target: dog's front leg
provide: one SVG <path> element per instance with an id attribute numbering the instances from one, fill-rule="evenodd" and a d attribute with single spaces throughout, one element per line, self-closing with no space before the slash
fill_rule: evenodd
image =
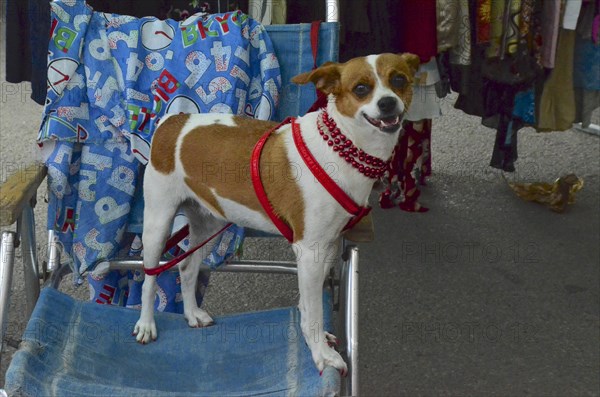
<path id="1" fill-rule="evenodd" d="M 144 249 L 143 265 L 147 270 L 158 266 L 165 243 L 169 235 L 174 215 L 178 207 L 177 197 L 165 195 L 162 188 L 168 185 L 162 181 L 153 181 L 157 177 L 148 166 L 145 177 L 144 194 L 145 203 L 144 218 L 144 226 L 142 238 Z M 146 275 L 142 286 L 141 309 L 140 317 L 135 326 L 133 332 L 137 341 L 144 344 L 156 340 L 158 335 L 154 317 L 154 304 L 157 286 L 155 276 Z"/>
<path id="2" fill-rule="evenodd" d="M 157 330 L 154 318 L 154 302 L 157 288 L 156 277 L 158 276 L 145 275 L 144 281 L 142 287 L 141 306 L 140 317 L 135 326 L 133 332 L 137 341 L 143 344 L 149 343 L 157 338 Z M 153 268 L 157 266 L 161 255 L 161 246 L 165 244 L 163 239 L 163 244 L 158 243 L 148 244 L 148 248 L 144 247 L 144 268 Z M 143 238 L 143 243 L 146 244 L 154 240 L 144 233 Z M 148 231 L 149 235 L 154 233 Z"/>
<path id="3" fill-rule="evenodd" d="M 133 334 L 138 342 L 145 344 L 157 339 L 157 330 L 154 318 L 154 303 L 157 289 L 156 276 L 146 275 L 142 286 L 141 307 L 140 317 L 134 328 Z M 157 223 L 154 221 L 150 221 L 145 215 L 143 236 L 144 252 L 143 264 L 145 268 L 151 269 L 158 266 L 164 245 L 170 229 L 170 219 L 159 227 L 153 228 Z"/>
<path id="4" fill-rule="evenodd" d="M 323 306 L 323 285 L 332 263 L 337 254 L 338 242 L 313 242 L 301 241 L 296 244 L 297 254 L 299 289 L 300 294 L 299 305 L 301 316 L 301 328 L 305 339 L 311 351 L 313 359 L 319 371 L 322 372 L 326 366 L 331 366 L 339 370 L 344 376 L 347 372 L 347 365 L 339 354 L 329 345 L 334 337 L 324 331 Z"/>
<path id="5" fill-rule="evenodd" d="M 157 339 L 157 330 L 154 318 L 153 308 L 154 310 L 154 297 L 156 293 L 156 276 L 150 276 L 146 275 L 142 287 L 142 306 L 139 320 L 137 322 L 134 328 L 133 334 L 138 342 L 145 344 Z"/>

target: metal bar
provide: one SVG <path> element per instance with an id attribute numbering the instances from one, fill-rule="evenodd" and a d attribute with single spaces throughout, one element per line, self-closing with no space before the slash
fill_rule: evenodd
<path id="1" fill-rule="evenodd" d="M 290 266 L 284 262 L 278 262 L 275 264 L 260 263 L 261 261 L 247 261 L 238 263 L 233 262 L 224 265 L 216 269 L 217 272 L 239 272 L 262 273 L 269 273 L 284 274 L 297 275 L 297 267 L 294 261 Z"/>
<path id="2" fill-rule="evenodd" d="M 326 0 L 326 22 L 338 22 L 339 20 L 339 1 L 337 0 Z"/>
<path id="3" fill-rule="evenodd" d="M 358 340 L 359 332 L 358 327 L 359 309 L 358 302 L 359 270 L 359 261 L 358 248 L 355 246 L 348 246 L 348 259 L 343 266 L 342 281 L 345 287 L 343 291 L 345 301 L 344 310 L 346 354 L 348 359 L 349 373 L 346 385 L 346 391 L 347 395 L 356 396 L 359 394 L 359 359 Z"/>
<path id="4" fill-rule="evenodd" d="M 44 287 L 49 286 L 59 291 L 60 284 L 63 278 L 73 272 L 68 264 L 63 263 L 58 265 L 60 266 L 52 272 L 49 279 L 45 281 Z"/>
<path id="5" fill-rule="evenodd" d="M 52 272 L 58 268 L 60 264 L 60 249 L 57 243 L 58 240 L 53 230 L 50 230 L 48 234 L 48 271 Z"/>
<path id="6" fill-rule="evenodd" d="M 24 281 L 26 304 L 26 318 L 29 318 L 34 308 L 40 293 L 40 282 L 37 253 L 36 250 L 35 227 L 35 218 L 32 206 L 26 206 L 18 220 L 18 231 L 21 242 L 20 247 L 23 255 Z"/>
<path id="7" fill-rule="evenodd" d="M 591 123 L 588 127 L 583 127 L 582 123 L 576 123 L 573 125 L 576 130 L 590 134 L 598 136 L 600 136 L 600 125 L 595 124 Z"/>
<path id="8" fill-rule="evenodd" d="M 267 273 L 286 274 L 297 275 L 297 271 L 296 262 L 289 262 L 285 261 L 281 262 L 257 261 L 233 261 L 217 268 L 214 272 L 237 272 L 260 273 Z M 143 270 L 143 262 L 140 260 L 134 260 L 129 259 L 125 260 L 116 260 L 99 263 L 96 268 L 103 268 L 109 270 Z M 201 265 L 201 270 L 212 271 L 209 267 L 205 265 Z M 160 264 L 166 263 L 166 261 L 161 261 Z M 178 268 L 173 268 L 175 272 Z"/>
<path id="9" fill-rule="evenodd" d="M 3 232 L 0 249 L 0 357 L 2 353 L 2 347 L 8 322 L 8 314 L 10 299 L 15 252 L 15 246 L 16 234 L 13 232 Z"/>

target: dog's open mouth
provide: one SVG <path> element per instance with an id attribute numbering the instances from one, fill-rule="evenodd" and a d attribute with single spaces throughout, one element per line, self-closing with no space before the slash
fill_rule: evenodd
<path id="1" fill-rule="evenodd" d="M 364 113 L 363 114 L 364 118 L 371 124 L 375 127 L 379 129 L 383 132 L 390 133 L 396 132 L 400 126 L 401 122 L 401 117 L 398 115 L 391 117 L 384 118 L 380 119 L 375 119 L 370 117 Z"/>

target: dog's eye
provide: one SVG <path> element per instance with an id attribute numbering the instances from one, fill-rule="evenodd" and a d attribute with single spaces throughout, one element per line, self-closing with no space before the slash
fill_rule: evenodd
<path id="1" fill-rule="evenodd" d="M 396 75 L 391 76 L 390 83 L 393 88 L 400 89 L 405 89 L 408 84 L 408 82 L 407 77 L 401 74 L 396 74 Z"/>
<path id="2" fill-rule="evenodd" d="M 363 84 L 358 84 L 353 90 L 354 94 L 358 97 L 361 98 L 365 97 L 370 93 L 372 89 L 369 85 Z"/>

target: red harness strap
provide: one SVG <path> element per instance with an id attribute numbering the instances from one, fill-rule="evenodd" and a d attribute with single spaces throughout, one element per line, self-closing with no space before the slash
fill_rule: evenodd
<path id="1" fill-rule="evenodd" d="M 288 124 L 293 121 L 293 118 L 288 117 L 278 125 L 265 133 L 257 143 L 253 150 L 251 160 L 251 176 L 253 185 L 258 199 L 263 208 L 273 223 L 280 232 L 289 242 L 293 242 L 293 231 L 289 225 L 276 215 L 267 195 L 261 180 L 260 169 L 260 159 L 262 151 L 266 142 L 273 132 L 282 126 Z"/>
<path id="2" fill-rule="evenodd" d="M 301 135 L 300 127 L 293 118 L 288 118 L 279 125 L 265 133 L 255 146 L 251 158 L 251 175 L 253 184 L 257 197 L 263 208 L 273 223 L 280 232 L 289 242 L 293 242 L 293 231 L 289 225 L 279 217 L 275 213 L 274 209 L 269 200 L 261 180 L 260 171 L 260 159 L 262 151 L 266 142 L 273 132 L 283 125 L 292 122 L 292 128 L 293 138 L 300 155 L 315 177 L 330 194 L 346 211 L 354 216 L 345 227 L 344 231 L 351 228 L 370 212 L 371 208 L 360 206 L 336 184 L 316 160 L 306 145 Z"/>
<path id="3" fill-rule="evenodd" d="M 149 269 L 144 267 L 145 274 L 150 275 L 157 275 L 173 267 L 212 240 L 232 225 L 232 223 L 228 223 L 224 227 L 200 244 L 184 253 L 174 258 L 165 264 L 164 265 Z M 163 250 L 163 254 L 173 247 L 187 235 L 189 230 L 188 226 L 186 226 L 181 229 L 167 241 L 165 249 Z"/>
<path id="4" fill-rule="evenodd" d="M 300 126 L 293 121 L 292 126 L 293 138 L 300 155 L 315 177 L 320 183 L 330 194 L 346 211 L 354 216 L 348 223 L 343 230 L 351 229 L 355 225 L 365 216 L 371 211 L 371 207 L 364 207 L 360 206 L 345 192 L 338 185 L 327 173 L 316 160 L 306 145 L 301 134 Z"/>
<path id="5" fill-rule="evenodd" d="M 173 235 L 168 239 L 166 243 L 162 253 L 163 255 L 170 250 L 179 244 L 189 233 L 189 226 L 187 223 L 185 226 L 180 229 Z"/>

